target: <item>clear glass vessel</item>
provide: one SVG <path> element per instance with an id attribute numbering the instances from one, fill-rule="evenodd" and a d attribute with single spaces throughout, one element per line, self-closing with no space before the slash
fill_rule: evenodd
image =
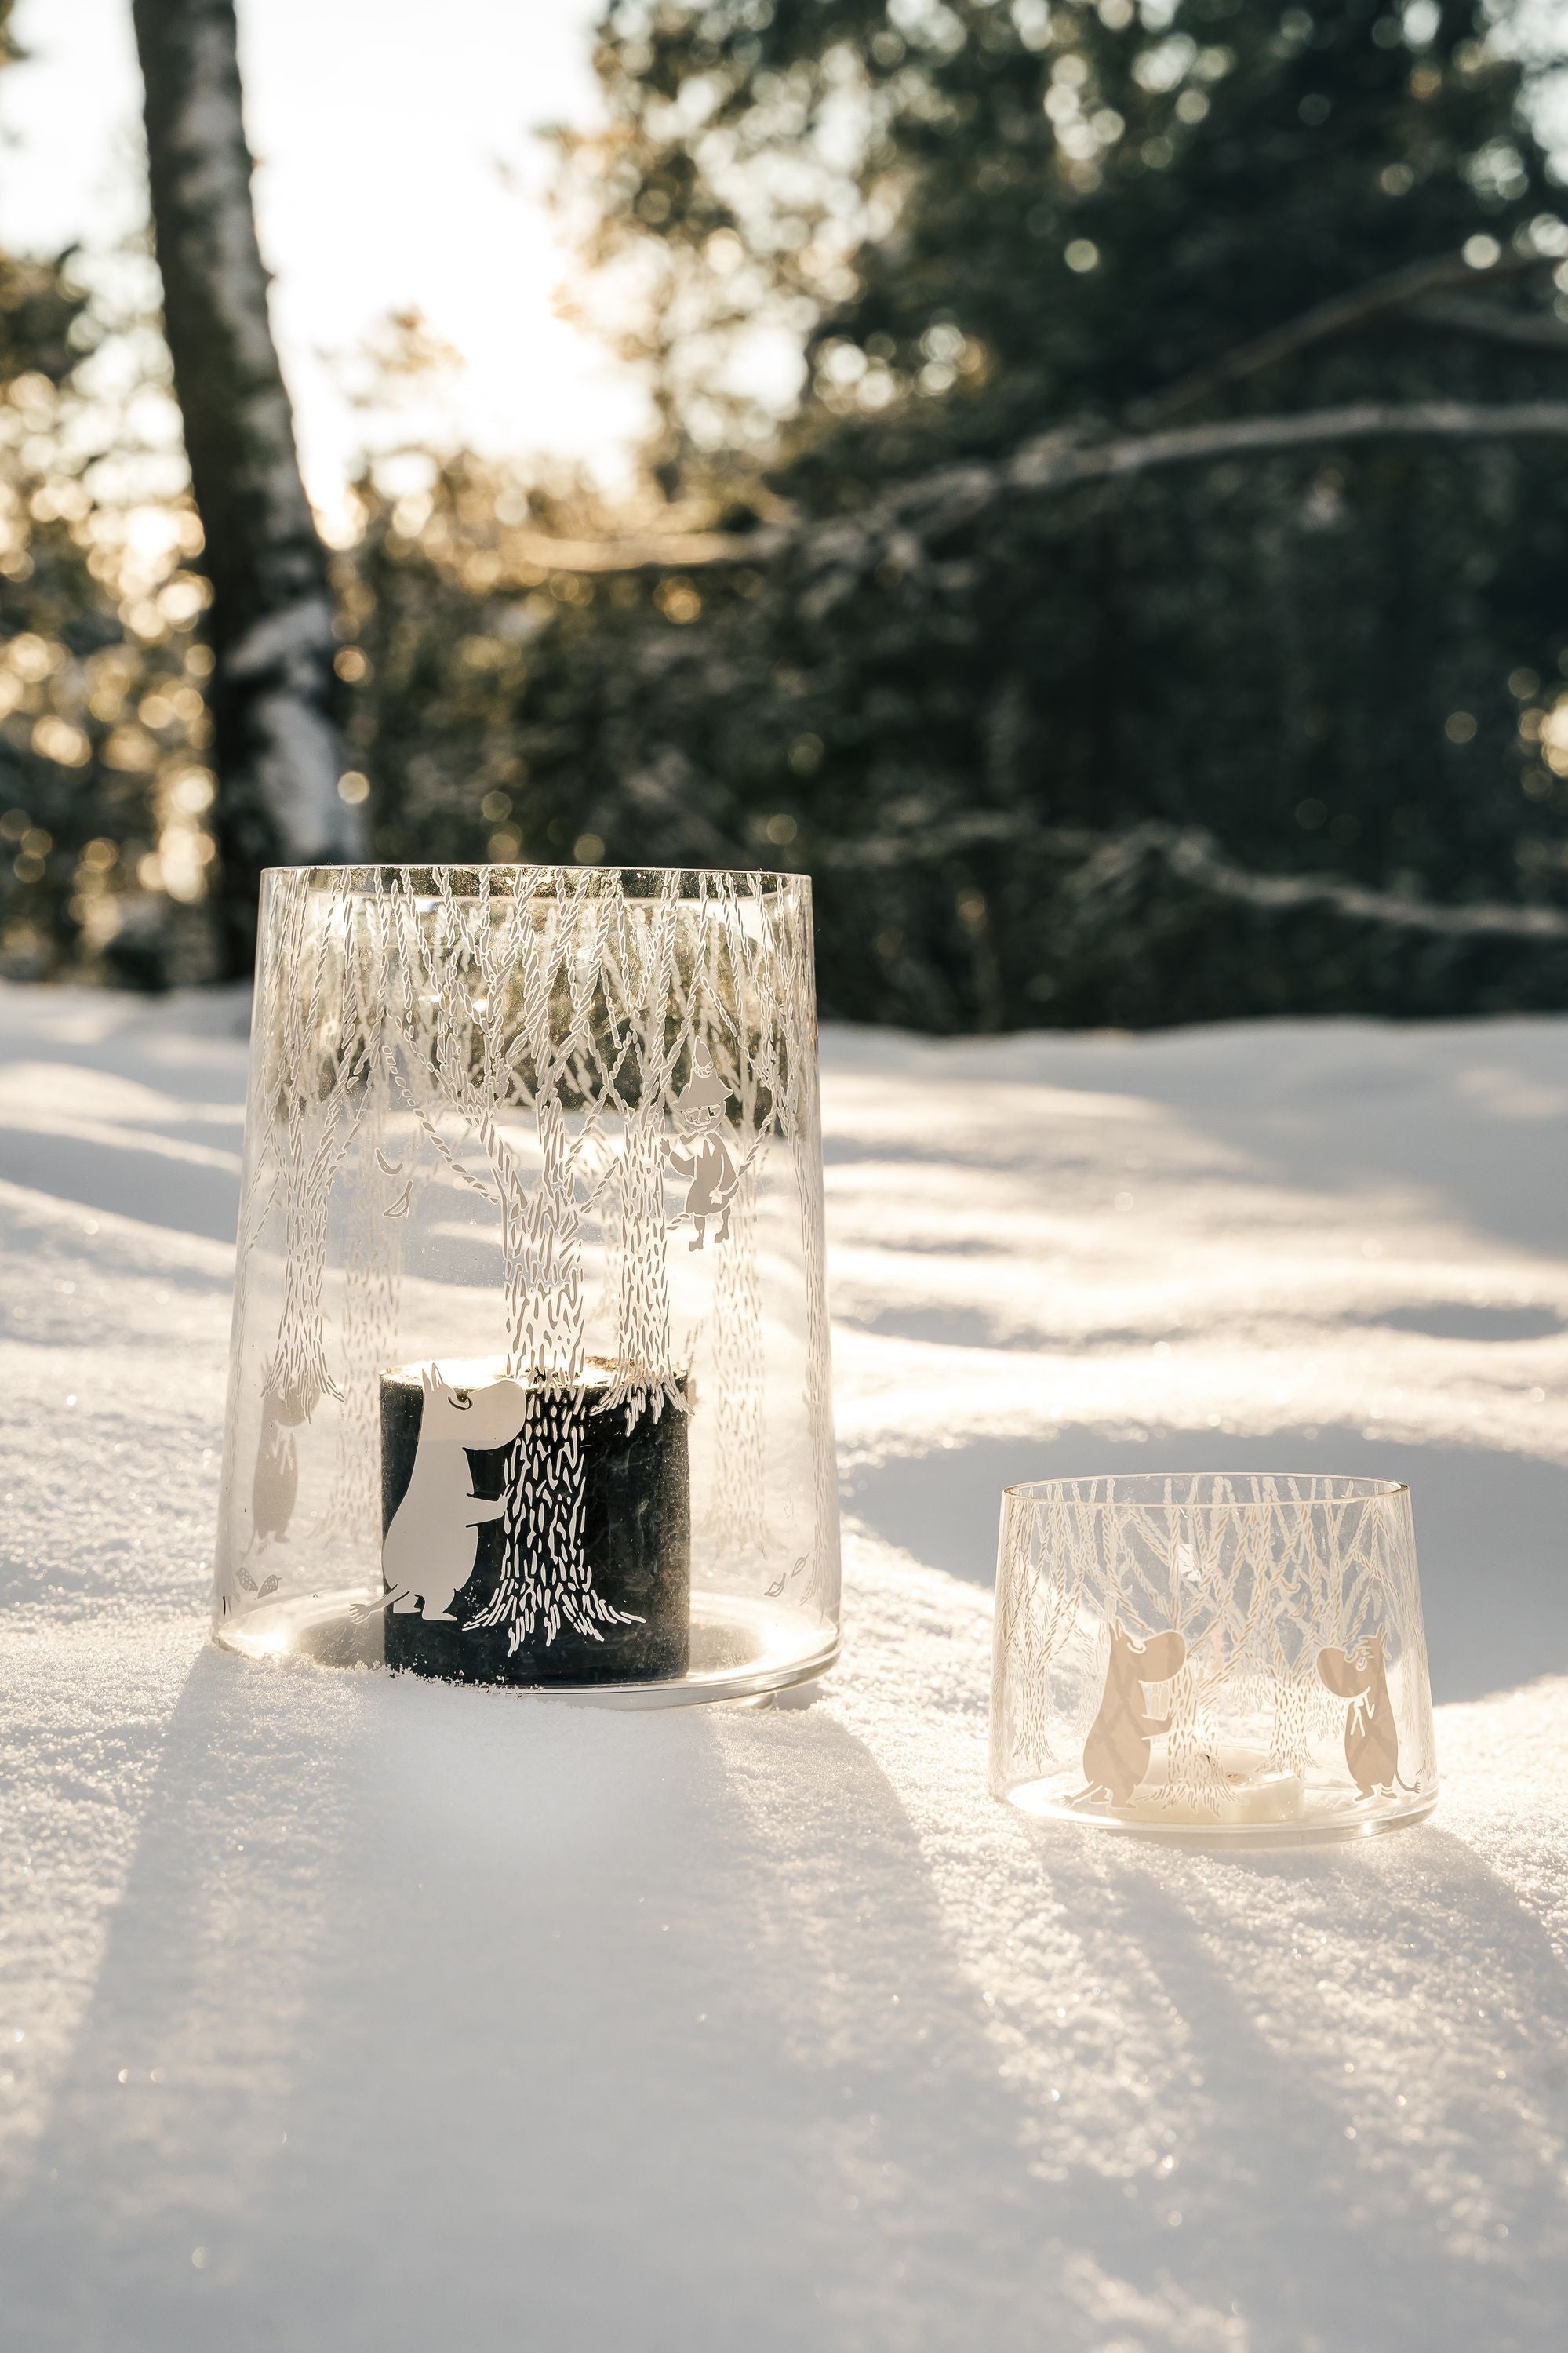
<path id="1" fill-rule="evenodd" d="M 1422 1818 L 1436 1799 L 1432 1717 L 1409 1492 L 1397 1483 L 1345 1475 L 1216 1473 L 1084 1477 L 1012 1487 L 1004 1492 L 996 1597 L 991 1774 L 992 1792 L 1033 1813 L 1128 1830 L 1258 1844 L 1356 1836 Z"/>
<path id="2" fill-rule="evenodd" d="M 238 1651 L 654 1702 L 744 1696 L 819 1673 L 838 1649 L 839 1554 L 825 1295 L 810 882 L 795 874 L 484 867 L 281 869 L 264 878 L 215 1598 L 214 1635 Z"/>

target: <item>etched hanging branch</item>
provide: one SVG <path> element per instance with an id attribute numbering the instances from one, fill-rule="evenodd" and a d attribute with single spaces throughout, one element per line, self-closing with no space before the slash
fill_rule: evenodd
<path id="1" fill-rule="evenodd" d="M 767 895 L 728 877 L 662 877 L 647 894 L 628 900 L 614 872 L 514 872 L 502 889 L 486 869 L 389 892 L 382 1049 L 388 1080 L 448 1177 L 492 1203 L 499 1216 L 506 1368 L 529 1392 L 528 1418 L 505 1461 L 501 1570 L 472 1627 L 505 1629 L 510 1647 L 567 1627 L 590 1640 L 614 1614 L 597 1594 L 582 1534 L 586 1413 L 620 1410 L 628 1427 L 688 1402 L 672 1347 L 666 1204 L 674 1113 L 696 1086 L 741 1113 L 744 1145 L 723 1144 L 729 1181 L 709 1220 L 719 1267 L 725 1410 L 717 1437 L 751 1543 L 761 1542 L 764 1496 L 761 1305 L 756 1255 L 756 1196 L 763 1153 L 773 1136 L 810 1145 L 800 1075 L 810 1064 L 810 987 L 796 923 L 772 923 Z M 615 1364 L 602 1387 L 586 1360 L 585 1227 L 601 1213 L 607 1226 Z M 831 1466 L 816 1463 L 810 1554 L 831 1569 Z M 807 1411 L 826 1405 L 826 1326 L 818 1303 L 808 1340 Z M 810 1291 L 821 1260 L 821 1192 L 802 1180 L 802 1244 Z"/>
<path id="2" fill-rule="evenodd" d="M 768 959 L 758 957 L 758 970 L 774 976 L 779 1033 L 783 1046 L 777 1096 L 779 1133 L 792 1141 L 807 1313 L 805 1414 L 814 1450 L 812 1564 L 806 1599 L 823 1608 L 831 1599 L 826 1589 L 837 1514 L 836 1463 L 820 1434 L 830 1427 L 829 1393 L 831 1379 L 824 1265 L 825 1253 L 819 1099 L 817 1083 L 815 993 L 809 939 L 768 903 L 761 912 L 769 934 Z"/>
<path id="3" fill-rule="evenodd" d="M 308 891 L 289 876 L 276 885 L 285 913 L 273 930 L 261 982 L 260 1018 L 276 1045 L 268 1087 L 277 1153 L 275 1199 L 282 1209 L 284 1285 L 277 1344 L 264 1378 L 284 1423 L 308 1420 L 323 1394 L 342 1398 L 326 1361 L 322 1307 L 330 1192 L 366 1103 L 366 1081 L 375 1050 L 376 1010 L 366 993 L 344 881 L 340 877 L 328 891 Z M 333 1033 L 322 1009 L 335 996 L 342 1007 L 334 1046 L 321 1043 Z"/>
<path id="4" fill-rule="evenodd" d="M 618 905 L 613 956 L 607 965 L 607 1013 L 614 1060 L 608 1075 L 622 1120 L 622 1141 L 611 1198 L 612 1281 L 615 1324 L 615 1377 L 599 1409 L 623 1409 L 629 1433 L 644 1409 L 657 1419 L 667 1405 L 683 1412 L 686 1403 L 672 1366 L 665 1208 L 667 1111 L 677 1057 L 689 1041 L 689 1021 L 669 1024 L 669 1008 L 676 992 L 677 875 L 664 875 L 652 907 Z"/>
<path id="5" fill-rule="evenodd" d="M 375 1039 L 367 1079 L 367 1108 L 359 1124 L 357 1149 L 352 1171 L 344 1255 L 341 1324 L 344 1391 L 332 1485 L 317 1532 L 352 1555 L 379 1527 L 381 1512 L 380 1376 L 393 1360 L 401 1292 L 405 1228 L 420 1179 L 410 1159 L 388 1159 L 390 1089 L 383 1037 Z"/>
<path id="6" fill-rule="evenodd" d="M 758 1194 L 770 1145 L 789 1105 L 779 1077 L 784 1050 L 761 940 L 753 938 L 747 921 L 748 903 L 733 877 L 712 877 L 712 899 L 703 907 L 694 996 L 712 1066 L 737 1109 L 741 1150 L 726 1214 L 727 1240 L 718 1257 L 714 1293 L 713 1350 L 715 1386 L 715 1467 L 704 1525 L 708 1540 L 729 1560 L 762 1560 L 767 1555 L 764 1340 L 758 1226 Z M 807 1557 L 791 1547 L 768 1593 L 776 1599 L 807 1566 Z"/>
<path id="7" fill-rule="evenodd" d="M 445 1166 L 499 1208 L 507 1371 L 528 1390 L 524 1423 L 505 1461 L 501 1570 L 493 1591 L 470 1628 L 504 1628 L 513 1651 L 542 1627 L 547 1643 L 567 1625 L 588 1638 L 622 1617 L 598 1596 L 583 1547 L 584 1291 L 582 1260 L 583 1176 L 601 1136 L 595 1108 L 581 1084 L 608 891 L 590 892 L 589 878 L 540 878 L 531 890 L 520 876 L 498 910 L 489 871 L 482 869 L 461 901 L 444 873 L 421 923 L 405 894 L 400 929 L 406 969 L 404 1037 L 408 1090 Z M 483 1156 L 489 1183 L 474 1178 L 440 1131 L 446 1117 L 455 1118 Z M 538 1167 L 530 1183 L 516 1124 L 530 1113 Z M 429 1047 L 415 1059 L 419 1036 L 408 1017 L 422 998 Z M 419 1105 L 422 1081 L 428 1080 L 434 1103 Z"/>

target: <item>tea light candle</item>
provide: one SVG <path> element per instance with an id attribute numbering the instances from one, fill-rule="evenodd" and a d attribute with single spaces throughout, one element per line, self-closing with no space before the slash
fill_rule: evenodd
<path id="1" fill-rule="evenodd" d="M 1154 1778 L 1143 1783 L 1125 1803 L 1074 1797 L 1066 1801 L 1052 1783 L 1043 1780 L 1013 1792 L 1013 1801 L 1022 1811 L 1043 1814 L 1075 1813 L 1080 1819 L 1106 1823 L 1146 1825 L 1153 1829 L 1201 1831 L 1289 1824 L 1308 1819 L 1307 1783 L 1299 1775 L 1270 1767 L 1263 1756 L 1226 1750 L 1220 1758 L 1227 1787 L 1206 1802 L 1185 1785 L 1177 1792 L 1167 1780 Z"/>
<path id="2" fill-rule="evenodd" d="M 1145 1821 L 1172 1827 L 1207 1828 L 1287 1823 L 1305 1819 L 1308 1787 L 1299 1775 L 1269 1766 L 1266 1756 L 1222 1748 L 1216 1760 L 1226 1786 L 1223 1794 L 1216 1788 L 1211 1799 L 1194 1795 L 1185 1784 L 1177 1794 L 1168 1783 L 1148 1782 L 1139 1788 L 1128 1804 L 1115 1808 L 1113 1818 L 1119 1821 Z"/>
<path id="3" fill-rule="evenodd" d="M 624 1405 L 596 1411 L 612 1388 L 624 1385 L 621 1367 L 591 1360 L 572 1388 L 533 1386 L 506 1376 L 498 1359 L 397 1366 L 380 1377 L 385 1663 L 456 1681 L 528 1683 L 642 1682 L 684 1675 L 689 1662 L 690 1524 L 686 1413 L 665 1400 L 658 1416 L 645 1404 L 628 1429 Z M 517 1564 L 517 1581 L 534 1605 L 534 1621 L 513 1646 L 507 1609 L 489 1624 L 507 1564 L 507 1475 L 534 1491 L 513 1506 L 524 1516 L 536 1559 Z"/>

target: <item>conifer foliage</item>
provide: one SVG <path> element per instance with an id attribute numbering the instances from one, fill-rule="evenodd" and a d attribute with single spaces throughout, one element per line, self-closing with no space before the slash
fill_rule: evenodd
<path id="1" fill-rule="evenodd" d="M 1098 8 L 1035 0 L 616 0 L 599 48 L 612 127 L 569 159 L 601 195 L 595 253 L 645 304 L 637 345 L 661 387 L 660 480 L 686 522 L 693 558 L 609 551 L 542 630 L 517 706 L 534 809 L 562 832 L 560 800 L 587 785 L 582 822 L 610 855 L 714 855 L 721 836 L 808 863 L 821 880 L 824 997 L 834 1009 L 945 1028 L 1044 1019 L 1147 1019 L 1330 1002 L 1409 1010 L 1553 997 L 1564 983 L 1557 907 L 1568 906 L 1565 550 L 1568 305 L 1554 285 L 1568 239 L 1505 26 L 1465 5 L 1102 0 Z M 799 406 L 779 427 L 755 386 L 791 334 L 806 351 Z M 1247 876 L 1332 875 L 1304 911 L 1248 891 Z M 1116 441 L 1127 457 L 1078 482 L 1074 455 Z M 1160 432 L 1206 453 L 1146 463 Z"/>
<path id="2" fill-rule="evenodd" d="M 12 971 L 85 964 L 154 981 L 243 965 L 262 857 L 357 853 L 366 816 L 381 858 L 806 867 L 816 880 L 824 1009 L 940 1030 L 1346 1008 L 1412 1014 L 1568 1003 L 1568 206 L 1531 123 L 1543 63 L 1492 0 L 609 0 L 596 42 L 605 121 L 561 143 L 564 191 L 586 229 L 580 298 L 649 377 L 658 421 L 642 486 L 621 505 L 455 456 L 365 478 L 359 543 L 325 559 L 302 501 L 249 216 L 230 0 L 137 0 L 175 370 L 207 533 L 176 483 L 154 523 L 116 481 L 84 375 L 101 322 L 65 261 L 0 267 L 0 952 Z M 205 159 L 183 149 L 196 86 L 218 91 Z M 200 174 L 222 180 L 235 237 L 209 236 Z M 315 747 L 292 834 L 289 744 Z"/>
<path id="3" fill-rule="evenodd" d="M 126 431 L 125 401 L 90 383 L 94 352 L 106 328 L 71 256 L 22 260 L 0 252 L 0 971 L 27 978 L 81 969 L 139 987 L 209 975 L 211 939 L 204 902 L 213 844 L 207 819 L 215 797 L 205 693 L 210 659 L 195 633 L 207 588 L 191 565 L 202 548 L 200 527 L 166 461 Z M 0 0 L 0 68 L 15 60 L 10 0 Z"/>

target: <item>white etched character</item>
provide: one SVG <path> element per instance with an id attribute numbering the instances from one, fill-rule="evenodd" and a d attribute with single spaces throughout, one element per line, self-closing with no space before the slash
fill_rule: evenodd
<path id="1" fill-rule="evenodd" d="M 1392 1796 L 1396 1788 L 1414 1791 L 1400 1776 L 1398 1735 L 1386 1675 L 1384 1635 L 1381 1632 L 1367 1638 L 1351 1653 L 1333 1646 L 1320 1651 L 1317 1662 L 1319 1677 L 1330 1692 L 1349 1701 L 1343 1746 L 1349 1769 L 1362 1799 L 1384 1791 Z"/>
<path id="2" fill-rule="evenodd" d="M 704 1249 L 709 1219 L 716 1220 L 715 1244 L 727 1239 L 730 1229 L 730 1207 L 739 1180 L 726 1133 L 728 1092 L 715 1071 L 706 1043 L 699 1039 L 694 1049 L 692 1075 L 676 1101 L 676 1115 L 683 1134 L 669 1146 L 670 1166 L 676 1175 L 690 1179 L 684 1206 L 675 1226 L 689 1217 L 694 1230 L 689 1248 L 693 1252 Z"/>
<path id="3" fill-rule="evenodd" d="M 484 1452 L 511 1443 L 522 1430 L 526 1409 L 525 1392 L 519 1383 L 505 1378 L 471 1388 L 448 1387 L 435 1365 L 422 1369 L 422 1411 L 414 1464 L 408 1489 L 383 1538 L 382 1567 L 386 1592 L 377 1607 L 405 1615 L 421 1609 L 425 1621 L 452 1621 L 451 1601 L 472 1575 L 477 1556 L 477 1528 L 502 1516 L 506 1498 L 482 1498 L 473 1494 L 468 1449 Z"/>

